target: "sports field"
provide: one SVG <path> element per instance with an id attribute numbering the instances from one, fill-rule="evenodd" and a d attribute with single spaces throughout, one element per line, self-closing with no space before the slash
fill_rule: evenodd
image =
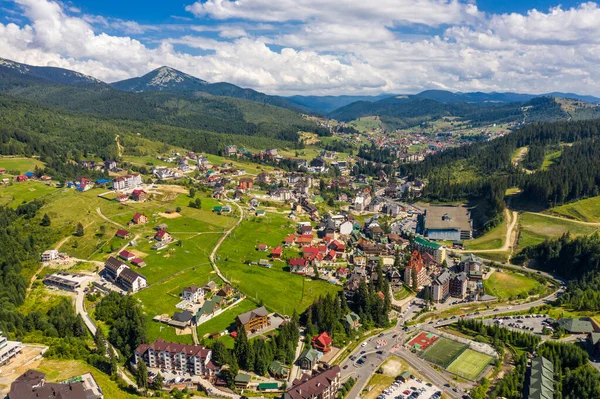
<path id="1" fill-rule="evenodd" d="M 423 353 L 421 355 L 422 358 L 428 361 L 439 365 L 445 368 L 467 347 L 467 345 L 445 338 L 441 337 Z"/>
<path id="2" fill-rule="evenodd" d="M 473 381 L 482 373 L 492 360 L 491 356 L 469 349 L 467 349 L 447 367 L 447 371 Z"/>

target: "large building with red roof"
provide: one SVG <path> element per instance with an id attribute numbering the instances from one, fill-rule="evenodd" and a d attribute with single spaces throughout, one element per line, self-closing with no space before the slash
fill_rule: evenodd
<path id="1" fill-rule="evenodd" d="M 311 342 L 314 349 L 324 353 L 331 351 L 332 341 L 332 339 L 327 332 L 324 332 L 314 337 L 313 338 Z"/>
<path id="2" fill-rule="evenodd" d="M 422 257 L 418 250 L 414 250 L 411 255 L 409 262 L 405 269 L 404 274 L 404 282 L 409 286 L 413 286 L 413 275 L 416 274 L 416 287 L 420 287 L 424 286 L 427 279 L 427 270 Z"/>
<path id="3" fill-rule="evenodd" d="M 212 354 L 212 350 L 199 345 L 191 345 L 166 342 L 159 338 L 151 344 L 141 344 L 135 351 L 135 364 L 142 360 L 151 368 L 158 368 L 170 371 L 181 371 L 200 376 L 211 377 L 215 375 L 217 368 L 211 361 Z"/>

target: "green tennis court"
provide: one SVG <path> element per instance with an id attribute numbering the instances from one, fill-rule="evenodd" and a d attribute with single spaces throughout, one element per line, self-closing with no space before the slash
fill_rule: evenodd
<path id="1" fill-rule="evenodd" d="M 467 345 L 441 337 L 434 342 L 428 349 L 424 351 L 421 357 L 426 360 L 439 365 L 445 368 L 467 347 Z"/>
<path id="2" fill-rule="evenodd" d="M 447 367 L 447 371 L 473 381 L 483 372 L 493 359 L 491 356 L 469 349 L 467 349 L 459 356 Z"/>

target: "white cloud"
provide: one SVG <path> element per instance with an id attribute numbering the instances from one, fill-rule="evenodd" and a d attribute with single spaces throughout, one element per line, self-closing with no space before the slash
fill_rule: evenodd
<path id="1" fill-rule="evenodd" d="M 30 22 L 0 24 L 0 56 L 36 65 L 53 65 L 76 70 L 106 81 L 113 81 L 143 74 L 162 65 L 168 65 L 208 81 L 225 81 L 271 93 L 284 94 L 303 93 L 332 94 L 410 92 L 433 88 L 467 91 L 473 90 L 492 91 L 547 92 L 556 90 L 600 94 L 600 72 L 597 68 L 600 58 L 600 8 L 594 3 L 585 3 L 573 8 L 552 8 L 546 12 L 534 10 L 524 14 L 483 15 L 474 4 L 455 0 L 379 0 L 376 8 L 361 0 L 236 0 L 208 0 L 188 7 L 195 15 L 220 20 L 216 25 L 181 23 L 162 25 L 148 25 L 101 16 L 82 15 L 53 0 L 14 0 L 22 9 L 22 16 Z M 405 31 L 419 32 L 407 39 Z M 141 39 L 146 34 L 152 34 L 152 39 Z"/>

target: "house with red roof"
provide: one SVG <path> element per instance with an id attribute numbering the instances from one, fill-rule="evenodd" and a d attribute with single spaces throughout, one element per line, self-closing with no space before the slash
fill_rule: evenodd
<path id="1" fill-rule="evenodd" d="M 315 337 L 314 336 L 311 342 L 313 347 L 313 349 L 317 350 L 323 353 L 327 353 L 332 350 L 331 349 L 332 344 L 332 340 L 328 333 L 326 331 Z"/>
<path id="2" fill-rule="evenodd" d="M 118 229 L 115 235 L 116 237 L 124 239 L 128 238 L 130 235 L 130 233 L 128 231 L 120 229 L 119 231 Z"/>
<path id="3" fill-rule="evenodd" d="M 325 262 L 326 261 L 328 261 L 332 262 L 336 260 L 337 254 L 334 250 L 330 250 L 324 257 Z"/>
<path id="4" fill-rule="evenodd" d="M 303 235 L 300 235 L 300 236 L 296 238 L 296 242 L 299 246 L 303 246 L 302 247 L 311 245 L 314 238 L 315 237 L 311 234 L 307 234 Z"/>
<path id="5" fill-rule="evenodd" d="M 336 251 L 339 254 L 345 253 L 346 245 L 336 240 L 332 240 L 329 245 L 329 249 Z"/>
<path id="6" fill-rule="evenodd" d="M 126 195 L 124 194 L 116 197 L 115 200 L 116 201 L 120 203 L 124 203 L 128 201 L 129 199 L 130 198 Z"/>
<path id="7" fill-rule="evenodd" d="M 302 249 L 303 257 L 307 259 L 311 259 L 315 257 L 319 252 L 319 249 L 316 247 L 309 246 L 311 247 L 305 247 Z"/>
<path id="8" fill-rule="evenodd" d="M 20 175 L 16 177 L 16 181 L 19 182 L 23 182 L 28 180 L 30 179 L 26 176 L 24 175 Z"/>
<path id="9" fill-rule="evenodd" d="M 336 271 L 336 276 L 339 278 L 347 278 L 349 272 L 348 269 L 340 267 Z"/>
<path id="10" fill-rule="evenodd" d="M 155 240 L 160 242 L 164 242 L 167 243 L 172 241 L 172 236 L 165 230 L 161 229 L 157 231 L 154 237 Z"/>
<path id="11" fill-rule="evenodd" d="M 288 247 L 292 245 L 296 241 L 296 237 L 298 237 L 294 234 L 291 234 L 286 237 L 285 237 L 283 241 L 285 246 Z"/>
<path id="12" fill-rule="evenodd" d="M 133 217 L 132 219 L 132 223 L 137 225 L 142 224 L 144 224 L 148 222 L 148 220 L 146 216 L 140 213 L 136 213 Z"/>
<path id="13" fill-rule="evenodd" d="M 266 252 L 268 249 L 268 245 L 266 244 L 258 244 L 257 246 L 257 250 L 262 252 Z"/>
<path id="14" fill-rule="evenodd" d="M 280 246 L 278 246 L 272 250 L 270 256 L 271 254 L 271 258 L 276 259 L 280 259 L 282 255 L 282 247 Z"/>
<path id="15" fill-rule="evenodd" d="M 124 260 L 131 261 L 137 257 L 133 254 L 125 250 L 124 250 L 119 253 L 119 257 L 123 259 Z"/>
<path id="16" fill-rule="evenodd" d="M 309 271 L 309 263 L 307 259 L 301 258 L 291 258 L 288 263 L 288 264 L 290 268 L 290 272 L 297 274 L 306 275 Z"/>
<path id="17" fill-rule="evenodd" d="M 138 189 L 132 191 L 131 197 L 134 201 L 143 202 L 147 199 L 147 194 L 144 190 Z"/>
<path id="18" fill-rule="evenodd" d="M 140 267 L 145 267 L 146 265 L 146 264 L 143 259 L 136 257 L 130 262 L 134 265 Z"/>

